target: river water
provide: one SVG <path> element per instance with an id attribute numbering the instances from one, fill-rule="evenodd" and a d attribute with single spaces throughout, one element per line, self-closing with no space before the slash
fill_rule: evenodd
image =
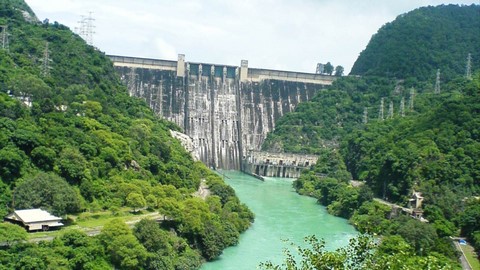
<path id="1" fill-rule="evenodd" d="M 222 171 L 225 175 L 225 182 L 234 188 L 238 197 L 255 213 L 255 221 L 249 229 L 241 235 L 237 246 L 227 248 L 217 260 L 204 264 L 200 270 L 248 270 L 257 269 L 260 262 L 271 261 L 281 265 L 284 257 L 282 249 L 289 248 L 289 242 L 304 246 L 303 240 L 305 236 L 314 235 L 325 240 L 327 249 L 334 249 L 348 244 L 348 240 L 356 235 L 354 228 L 343 219 L 328 214 L 324 207 L 316 203 L 316 199 L 298 195 L 292 187 L 292 179 L 278 178 L 266 178 L 266 181 L 262 181 L 237 171 Z"/>

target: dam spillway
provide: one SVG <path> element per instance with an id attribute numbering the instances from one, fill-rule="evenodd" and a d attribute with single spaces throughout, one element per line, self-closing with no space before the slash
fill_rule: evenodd
<path id="1" fill-rule="evenodd" d="M 204 63 L 186 62 L 184 54 L 179 56 L 177 61 L 163 60 L 118 56 L 109 56 L 131 96 L 143 98 L 156 114 L 183 127 L 184 133 L 192 138 L 196 156 L 209 167 L 230 170 L 239 170 L 247 152 L 260 150 L 268 132 L 274 130 L 276 121 L 286 113 L 292 112 L 299 103 L 309 100 L 319 91 L 333 82 L 334 77 L 320 74 L 249 68 L 247 61 L 242 60 L 240 66 L 221 65 Z"/>

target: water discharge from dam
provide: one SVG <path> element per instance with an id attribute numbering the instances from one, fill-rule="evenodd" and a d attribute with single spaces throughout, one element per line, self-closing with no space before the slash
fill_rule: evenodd
<path id="1" fill-rule="evenodd" d="M 292 242 L 299 245 L 304 245 L 303 239 L 307 236 L 314 235 L 325 240 L 328 249 L 334 249 L 346 245 L 350 239 L 356 235 L 355 229 L 343 219 L 328 214 L 324 207 L 316 203 L 315 199 L 299 195 L 292 189 L 292 179 L 278 178 L 266 178 L 266 181 L 262 181 L 237 171 L 223 171 L 226 183 L 233 187 L 241 201 L 247 205 L 256 215 L 255 220 L 250 229 L 243 233 L 237 246 L 227 248 L 217 260 L 205 264 L 201 270 L 246 270 L 257 269 L 258 264 L 269 260 L 279 264 L 283 261 L 284 256 L 282 250 L 289 247 L 288 242 Z"/>

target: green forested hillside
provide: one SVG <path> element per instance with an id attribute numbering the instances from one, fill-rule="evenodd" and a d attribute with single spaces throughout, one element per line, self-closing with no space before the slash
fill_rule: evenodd
<path id="1" fill-rule="evenodd" d="M 350 74 L 359 75 L 377 75 L 392 78 L 406 79 L 412 77 L 422 81 L 435 79 L 436 70 L 440 68 L 443 80 L 447 81 L 459 75 L 465 75 L 467 55 L 471 52 L 472 62 L 472 67 L 477 70 L 480 66 L 480 36 L 479 32 L 480 26 L 480 5 L 464 6 L 444 5 L 435 7 L 423 7 L 399 16 L 392 22 L 385 25 L 373 36 L 365 50 L 361 52 L 352 69 Z"/>
<path id="2" fill-rule="evenodd" d="M 287 114 L 277 122 L 274 132 L 269 133 L 263 145 L 264 150 L 299 153 L 311 153 L 318 154 L 324 149 L 338 146 L 341 138 L 357 127 L 362 125 L 364 108 L 370 113 L 366 116 L 371 120 L 378 118 L 381 97 L 391 97 L 385 101 L 391 100 L 398 106 L 402 96 L 408 96 L 408 91 L 395 95 L 391 94 L 395 86 L 395 81 L 378 77 L 357 78 L 353 77 L 345 77 L 335 81 L 326 91 L 322 91 L 315 95 L 312 100 L 299 104 L 295 111 Z"/>
<path id="3" fill-rule="evenodd" d="M 269 135 L 263 147 L 267 150 L 319 154 L 317 166 L 304 172 L 293 184 L 299 193 L 316 197 L 333 214 L 348 218 L 360 231 L 384 235 L 393 242 L 402 243 L 418 257 L 433 256 L 452 266 L 456 258 L 448 236 L 461 235 L 466 237 L 480 249 L 480 217 L 478 197 L 480 193 L 480 139 L 479 135 L 480 125 L 480 76 L 477 59 L 472 64 L 473 79 L 465 78 L 466 56 L 471 51 L 473 59 L 480 48 L 478 30 L 480 26 L 479 6 L 460 7 L 456 6 L 424 7 L 400 16 L 393 22 L 381 28 L 358 59 L 352 72 L 363 76 L 340 78 L 330 87 L 316 95 L 311 101 L 300 104 L 293 113 L 287 114 L 279 120 L 274 132 Z M 424 197 L 424 216 L 429 222 L 425 223 L 409 218 L 390 218 L 390 207 L 372 200 L 375 196 L 406 207 L 413 191 L 421 191 Z M 384 248 L 383 243 L 376 250 L 379 257 L 404 251 Z M 436 68 L 442 68 L 439 94 L 434 91 Z M 360 180 L 361 187 L 354 187 L 348 182 L 350 174 L 353 179 Z M 380 106 L 382 98 L 384 115 L 380 118 Z"/>
<path id="4" fill-rule="evenodd" d="M 8 25 L 8 46 L 0 50 L 0 215 L 4 216 L 13 209 L 40 207 L 62 216 L 89 211 L 109 210 L 115 213 L 125 207 L 156 210 L 171 220 L 162 228 L 156 223 L 138 223 L 133 232 L 122 221 L 112 221 L 97 238 L 90 239 L 82 232 L 70 232 L 51 242 L 39 245 L 20 244 L 0 249 L 0 269 L 111 269 L 112 264 L 121 269 L 196 269 L 204 259 L 210 260 L 218 256 L 226 246 L 236 244 L 240 232 L 246 230 L 253 219 L 253 214 L 240 202 L 231 188 L 199 162 L 195 162 L 176 140 L 171 137 L 168 129 L 179 129 L 171 123 L 158 119 L 143 101 L 129 96 L 125 87 L 121 85 L 108 58 L 101 52 L 85 43 L 81 38 L 59 23 L 40 22 L 32 21 L 33 16 L 26 16 L 29 10 L 23 1 L 7 1 L 0 2 L 0 25 Z M 213 193 L 205 200 L 191 196 L 203 178 Z M 7 236 L 10 229 L 2 226 L 0 235 Z"/>

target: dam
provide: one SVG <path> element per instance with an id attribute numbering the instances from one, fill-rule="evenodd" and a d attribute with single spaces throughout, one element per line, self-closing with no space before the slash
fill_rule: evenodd
<path id="1" fill-rule="evenodd" d="M 286 113 L 293 111 L 299 103 L 310 100 L 318 91 L 333 83 L 335 77 L 321 74 L 249 68 L 248 61 L 242 60 L 239 66 L 191 62 L 187 62 L 184 55 L 180 54 L 177 61 L 109 55 L 122 81 L 127 87 L 130 95 L 143 98 L 156 114 L 177 124 L 191 139 L 195 156 L 212 169 L 242 170 L 242 161 L 247 159 L 247 153 L 260 150 L 268 132 L 273 131 L 277 120 Z M 291 161 L 284 160 L 286 165 Z M 283 176 L 283 169 L 275 168 L 281 171 Z"/>

